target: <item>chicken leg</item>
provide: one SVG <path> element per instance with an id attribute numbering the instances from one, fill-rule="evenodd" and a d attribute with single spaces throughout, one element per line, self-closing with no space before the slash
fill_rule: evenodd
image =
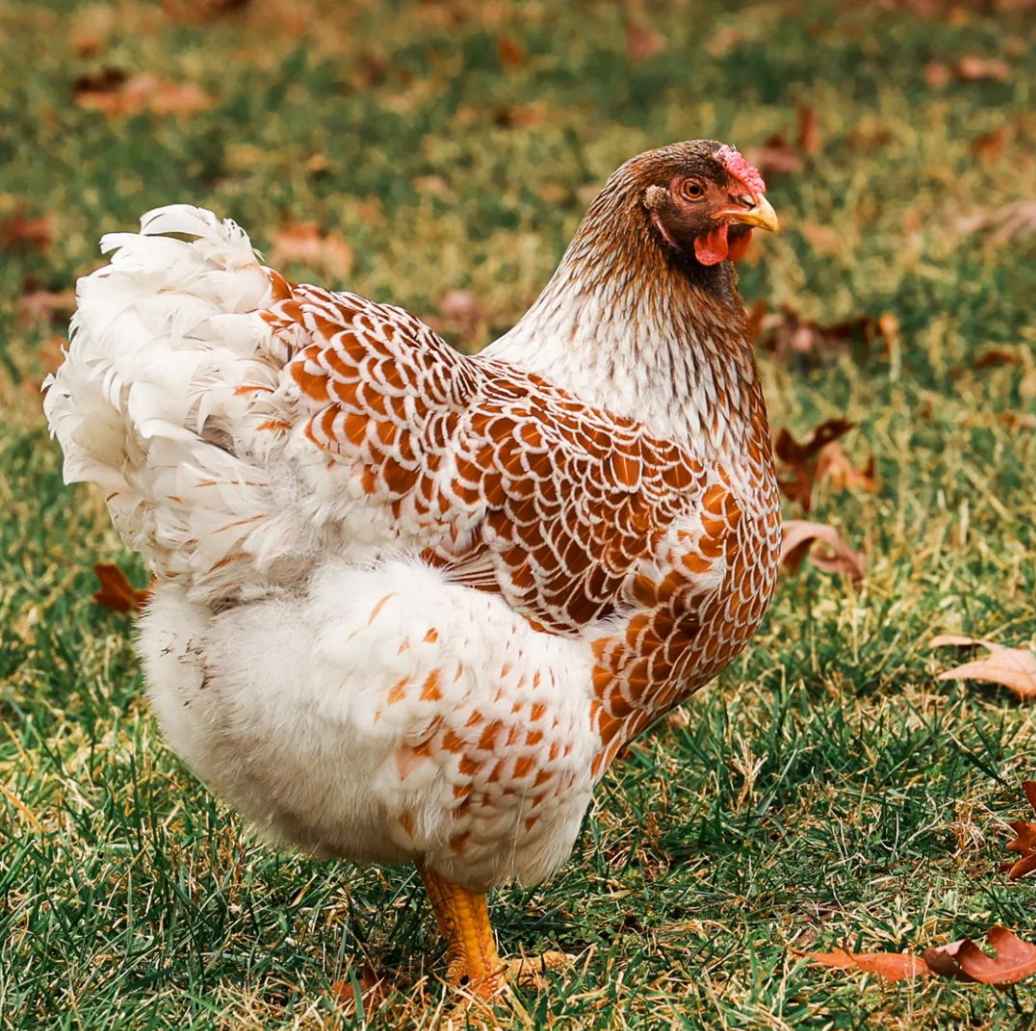
<path id="1" fill-rule="evenodd" d="M 548 951 L 539 956 L 504 960 L 498 954 L 489 916 L 486 895 L 469 890 L 443 878 L 423 866 L 419 866 L 440 932 L 446 937 L 448 944 L 447 980 L 450 985 L 463 988 L 479 998 L 489 999 L 500 993 L 511 979 L 524 984 L 542 985 L 542 972 L 571 965 L 572 956 L 556 951 Z"/>

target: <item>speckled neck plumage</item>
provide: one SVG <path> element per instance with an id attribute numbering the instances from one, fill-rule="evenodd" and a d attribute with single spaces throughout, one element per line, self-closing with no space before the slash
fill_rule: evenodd
<path id="1" fill-rule="evenodd" d="M 709 267 L 665 249 L 654 236 L 633 179 L 616 175 L 594 201 L 548 285 L 517 325 L 482 353 L 488 358 L 502 359 L 550 379 L 588 403 L 640 421 L 652 435 L 674 440 L 696 455 L 742 454 L 750 436 L 766 437 L 766 418 L 733 267 L 729 261 Z"/>

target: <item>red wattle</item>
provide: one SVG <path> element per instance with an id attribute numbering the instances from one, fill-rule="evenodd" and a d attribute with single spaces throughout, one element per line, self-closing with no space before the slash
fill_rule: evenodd
<path id="1" fill-rule="evenodd" d="M 731 239 L 729 246 L 729 253 L 731 260 L 738 261 L 744 256 L 750 244 L 752 231 L 753 230 L 749 229 Z"/>
<path id="2" fill-rule="evenodd" d="M 714 265 L 726 259 L 729 251 L 727 235 L 728 227 L 725 222 L 704 236 L 697 237 L 694 244 L 696 257 L 701 264 L 708 266 Z"/>

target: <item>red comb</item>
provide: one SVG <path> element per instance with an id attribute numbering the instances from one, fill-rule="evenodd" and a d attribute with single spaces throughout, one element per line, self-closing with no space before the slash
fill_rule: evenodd
<path id="1" fill-rule="evenodd" d="M 759 171 L 743 157 L 741 153 L 729 145 L 723 145 L 715 152 L 714 156 L 723 166 L 729 175 L 743 184 L 751 194 L 760 194 L 766 192 L 766 185 Z"/>

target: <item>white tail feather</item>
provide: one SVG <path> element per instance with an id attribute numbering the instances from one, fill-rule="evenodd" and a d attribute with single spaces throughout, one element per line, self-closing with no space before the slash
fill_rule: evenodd
<path id="1" fill-rule="evenodd" d="M 271 287 L 245 233 L 234 223 L 189 205 L 170 205 L 144 214 L 140 233 L 108 233 L 100 243 L 111 262 L 77 283 L 77 305 L 65 361 L 49 382 L 44 407 L 52 431 L 63 447 L 65 480 L 96 482 L 106 493 L 112 519 L 127 545 L 144 553 L 159 574 L 183 578 L 194 595 L 211 599 L 241 586 L 241 570 L 227 570 L 237 559 L 271 550 L 261 537 L 277 531 L 269 474 L 255 434 L 264 417 L 264 392 L 236 392 L 243 385 L 276 390 L 282 365 L 270 349 L 270 330 L 256 312 L 269 302 Z"/>

